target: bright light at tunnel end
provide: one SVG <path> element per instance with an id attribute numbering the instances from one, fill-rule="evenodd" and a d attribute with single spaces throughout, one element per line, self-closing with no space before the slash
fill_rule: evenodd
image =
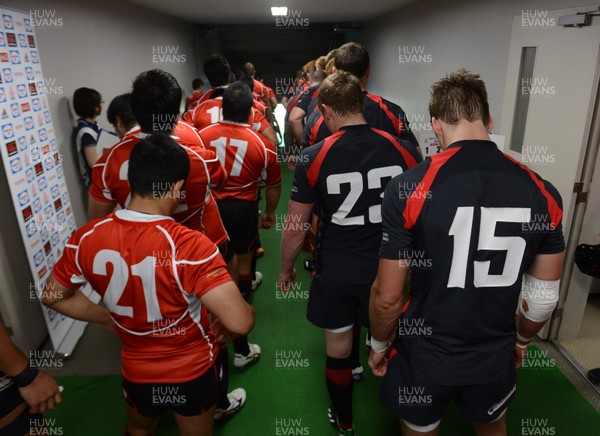
<path id="1" fill-rule="evenodd" d="M 288 8 L 284 6 L 285 7 L 271 7 L 271 12 L 273 16 L 286 16 L 288 11 Z"/>

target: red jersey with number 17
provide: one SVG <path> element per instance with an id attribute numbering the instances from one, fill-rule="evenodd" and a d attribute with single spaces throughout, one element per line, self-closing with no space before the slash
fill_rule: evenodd
<path id="1" fill-rule="evenodd" d="M 52 272 L 57 281 L 69 289 L 77 288 L 87 282 L 98 292 L 116 324 L 122 341 L 122 374 L 127 380 L 137 383 L 180 383 L 197 378 L 210 369 L 218 353 L 218 347 L 209 327 L 208 312 L 199 299 L 216 287 L 232 280 L 216 246 L 202 234 L 177 223 L 170 217 L 140 213 L 129 210 L 120 210 L 103 218 L 89 222 L 73 234 L 66 245 L 64 252 Z"/>
<path id="2" fill-rule="evenodd" d="M 227 200 L 234 199 L 248 201 L 257 201 L 258 187 L 261 180 L 265 180 L 267 185 L 275 185 L 281 182 L 281 173 L 275 148 L 268 140 L 252 130 L 249 125 L 227 121 L 222 121 L 204 129 L 199 132 L 205 146 L 215 151 L 218 159 L 228 174 L 228 180 L 225 188 L 213 190 L 216 200 Z"/>

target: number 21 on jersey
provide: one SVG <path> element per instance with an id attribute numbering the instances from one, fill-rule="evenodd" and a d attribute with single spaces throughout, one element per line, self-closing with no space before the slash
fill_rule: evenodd
<path id="1" fill-rule="evenodd" d="M 111 263 L 113 272 L 111 276 L 103 298 L 105 304 L 110 312 L 121 316 L 133 318 L 134 314 L 134 307 L 130 306 L 123 306 L 118 304 L 125 290 L 130 277 L 130 270 L 132 276 L 136 276 L 141 279 L 148 323 L 154 322 L 163 318 L 159 305 L 156 288 L 155 271 L 155 258 L 151 256 L 146 257 L 144 260 L 134 265 L 128 266 L 120 253 L 114 250 L 106 249 L 102 249 L 95 255 L 93 263 L 93 273 L 98 275 L 105 276 L 109 275 L 107 265 Z"/>

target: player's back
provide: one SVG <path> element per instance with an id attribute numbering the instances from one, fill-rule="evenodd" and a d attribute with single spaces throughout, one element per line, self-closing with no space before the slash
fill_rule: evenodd
<path id="1" fill-rule="evenodd" d="M 380 96 L 368 93 L 364 90 L 364 116 L 367 123 L 371 126 L 412 143 L 418 147 L 418 143 L 410 128 L 406 115 L 400 106 Z M 323 121 L 323 117 L 317 105 L 318 99 L 310 103 L 303 134 L 303 147 L 313 145 L 329 136 L 331 133 Z"/>
<path id="2" fill-rule="evenodd" d="M 196 90 L 194 90 L 191 95 L 187 96 L 185 102 L 185 107 L 186 111 L 188 111 L 192 109 L 198 102 L 203 95 L 204 94 Z"/>
<path id="3" fill-rule="evenodd" d="M 214 190 L 216 200 L 233 199 L 248 201 L 253 201 L 257 200 L 258 184 L 263 177 L 268 185 L 279 182 L 281 175 L 277 161 L 277 155 L 273 146 L 268 140 L 252 130 L 248 124 L 237 123 L 228 121 L 222 121 L 200 131 L 200 135 L 206 147 L 215 151 L 217 157 L 228 176 L 226 188 Z"/>
<path id="4" fill-rule="evenodd" d="M 308 109 L 313 99 L 318 97 L 319 89 L 321 84 L 320 83 L 310 86 L 305 92 L 301 93 L 299 98 L 297 102 L 295 103 L 295 107 L 301 108 L 304 112 L 308 113 Z"/>
<path id="5" fill-rule="evenodd" d="M 201 130 L 211 125 L 223 120 L 222 111 L 222 96 L 207 100 L 197 106 L 192 113 L 190 117 L 190 122 L 197 130 Z M 260 133 L 270 126 L 262 112 L 264 109 L 258 110 L 255 105 L 256 101 L 254 101 L 248 122 L 252 129 Z M 259 103 L 257 107 L 261 107 Z"/>
<path id="6" fill-rule="evenodd" d="M 401 320 L 413 320 L 434 333 L 431 337 L 402 337 L 415 361 L 422 363 L 424 371 L 438 383 L 489 382 L 494 376 L 495 367 L 512 358 L 515 335 L 515 313 L 523 274 L 537 253 L 557 253 L 564 249 L 560 224 L 562 214 L 560 197 L 553 186 L 497 149 L 491 141 L 459 141 L 445 151 L 392 181 L 386 194 L 399 199 L 399 208 L 389 210 L 393 228 L 383 230 L 382 256 L 398 256 L 398 250 L 405 251 L 400 257 L 409 257 L 412 271 L 411 302 Z M 414 238 L 413 246 L 408 250 L 394 238 L 399 223 L 394 221 L 393 215 L 401 216 Z M 440 373 L 439 356 L 443 356 L 448 372 Z"/>
<path id="7" fill-rule="evenodd" d="M 130 198 L 130 190 L 127 178 L 129 159 L 132 149 L 141 139 L 141 132 L 135 134 L 126 136 L 102 155 L 96 162 L 92 170 L 92 183 L 90 187 L 90 195 L 97 200 L 107 202 L 116 201 L 123 208 L 129 204 Z"/>
<path id="8" fill-rule="evenodd" d="M 116 324 L 122 341 L 123 374 L 127 380 L 138 382 L 182 382 L 196 377 L 210 367 L 217 353 L 214 338 L 210 332 L 207 313 L 198 298 L 215 286 L 230 280 L 215 245 L 203 235 L 178 224 L 170 217 L 144 214 L 127 210 L 120 210 L 113 214 L 87 224 L 77 232 L 66 255 L 74 256 L 83 276 L 101 296 Z M 62 270 L 59 263 L 57 271 Z"/>
<path id="9" fill-rule="evenodd" d="M 184 122 L 178 122 L 174 131 L 175 139 L 186 151 L 190 160 L 190 173 L 186 182 L 184 194 L 179 205 L 172 215 L 176 221 L 205 234 L 218 246 L 227 240 L 227 234 L 222 223 L 217 206 L 212 194 L 211 186 L 218 186 L 225 182 L 227 176 L 220 164 L 213 150 L 206 149 L 196 129 Z"/>
<path id="10" fill-rule="evenodd" d="M 299 163 L 306 175 L 309 186 L 295 186 L 294 189 L 314 189 L 317 193 L 320 218 L 320 225 L 315 260 L 316 268 L 336 282 L 361 283 L 371 283 L 377 270 L 378 252 L 381 235 L 381 210 L 382 194 L 389 180 L 413 166 L 421 159 L 416 149 L 411 144 L 399 142 L 397 138 L 364 124 L 344 127 L 324 141 L 303 151 Z"/>
<path id="11" fill-rule="evenodd" d="M 197 105 L 192 112 L 190 124 L 192 124 L 196 129 L 200 130 L 212 124 L 218 123 L 222 118 L 222 97 L 209 99 Z"/>
<path id="12" fill-rule="evenodd" d="M 193 229 L 203 232 L 216 244 L 221 244 L 227 240 L 227 235 L 218 215 L 218 210 L 210 194 L 209 185 L 222 183 L 227 175 L 219 170 L 219 166 L 213 151 L 205 150 L 198 135 L 187 123 L 179 122 L 176 127 L 175 133 L 181 134 L 182 138 L 175 138 L 186 151 L 190 159 L 190 173 L 178 207 L 173 215 L 177 221 Z M 127 177 L 130 154 L 136 144 L 148 134 L 140 132 L 131 136 L 127 136 L 102 156 L 94 167 L 90 195 L 99 200 L 110 201 L 116 201 L 122 208 L 126 208 L 130 200 L 130 190 Z"/>

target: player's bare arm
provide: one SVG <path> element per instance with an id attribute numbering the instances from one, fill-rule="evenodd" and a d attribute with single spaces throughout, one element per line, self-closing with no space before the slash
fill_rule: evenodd
<path id="1" fill-rule="evenodd" d="M 243 298 L 239 290 L 233 281 L 231 281 L 215 287 L 202 296 L 200 300 L 211 313 L 230 334 L 236 336 L 242 336 L 248 334 L 254 325 L 254 307 L 250 306 Z"/>
<path id="2" fill-rule="evenodd" d="M 302 121 L 306 115 L 306 112 L 300 108 L 296 106 L 292 110 L 289 117 L 289 123 L 295 140 L 297 144 L 302 144 L 302 138 L 303 128 Z"/>
<path id="3" fill-rule="evenodd" d="M 108 310 L 92 302 L 77 288 L 68 288 L 59 283 L 52 273 L 46 282 L 42 295 L 42 303 L 46 306 L 66 316 L 76 319 L 89 322 L 93 322 L 107 325 L 111 325 L 111 318 Z"/>
<path id="4" fill-rule="evenodd" d="M 15 345 L 10 339 L 4 326 L 0 322 L 0 348 L 2 352 L 0 355 L 0 371 L 10 376 L 19 388 L 19 393 L 30 407 L 33 414 L 38 413 L 43 413 L 54 408 L 56 404 L 61 402 L 62 398 L 57 384 L 54 379 L 42 371 L 39 371 L 33 380 L 25 386 L 19 384 L 19 376 L 25 376 L 26 371 L 36 371 L 29 368 L 29 362 L 27 358 Z"/>
<path id="5" fill-rule="evenodd" d="M 369 310 L 370 325 L 373 339 L 378 342 L 387 344 L 394 332 L 399 317 L 401 313 L 404 299 L 404 287 L 409 270 L 406 262 L 402 260 L 393 260 L 380 258 L 378 273 L 371 290 Z M 388 367 L 385 358 L 387 347 L 381 350 L 373 346 L 369 359 L 369 365 L 376 376 L 384 376 Z"/>
<path id="6" fill-rule="evenodd" d="M 95 146 L 93 147 L 87 147 L 83 148 L 85 157 L 87 164 L 91 167 L 93 167 L 99 157 Z"/>
<path id="7" fill-rule="evenodd" d="M 281 182 L 273 185 L 267 185 L 265 190 L 266 206 L 265 210 L 261 217 L 261 222 L 260 227 L 265 229 L 272 228 L 275 224 L 275 219 L 274 214 L 280 198 L 281 192 Z"/>
<path id="8" fill-rule="evenodd" d="M 563 252 L 554 254 L 537 254 L 526 273 L 529 277 L 525 276 L 524 280 L 526 288 L 523 292 L 527 292 L 527 280 L 535 280 L 539 284 L 535 286 L 537 296 L 546 299 L 550 298 L 557 299 L 558 295 L 558 288 L 544 296 L 544 292 L 552 287 L 557 288 L 560 279 L 562 275 L 564 258 L 564 250 Z M 515 355 L 517 368 L 521 366 L 522 361 L 526 355 L 527 345 L 543 327 L 548 318 L 542 320 L 538 317 L 528 315 L 533 308 L 528 307 L 532 302 L 522 298 L 517 316 L 517 341 L 515 347 Z M 550 305 L 548 311 L 552 305 L 552 301 L 543 301 L 542 304 Z"/>
<path id="9" fill-rule="evenodd" d="M 88 216 L 89 220 L 101 218 L 113 212 L 118 203 L 114 202 L 105 202 L 99 201 L 90 196 L 89 200 L 88 209 Z"/>
<path id="10" fill-rule="evenodd" d="M 269 142 L 275 146 L 279 145 L 279 140 L 277 136 L 275 131 L 272 126 L 268 126 L 264 131 L 260 132 L 265 138 L 269 140 Z"/>
<path id="11" fill-rule="evenodd" d="M 284 224 L 282 239 L 282 260 L 281 269 L 277 284 L 277 289 L 283 290 L 287 290 L 295 281 L 296 272 L 294 268 L 295 261 L 301 250 L 307 230 L 309 226 L 305 224 L 310 222 L 314 203 L 306 204 L 290 200 L 287 215 Z"/>

